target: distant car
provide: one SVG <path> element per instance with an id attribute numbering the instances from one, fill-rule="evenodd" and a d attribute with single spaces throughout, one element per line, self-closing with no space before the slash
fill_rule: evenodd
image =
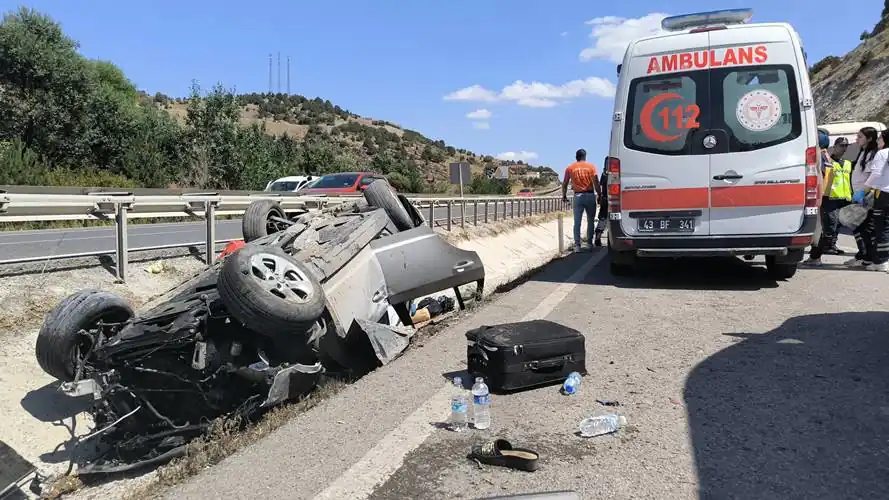
<path id="1" fill-rule="evenodd" d="M 371 183 L 377 180 L 384 179 L 382 175 L 370 172 L 346 172 L 325 175 L 308 184 L 299 191 L 301 194 L 312 195 L 341 194 L 359 194 L 365 190 Z"/>
<path id="2" fill-rule="evenodd" d="M 319 176 L 291 176 L 283 177 L 268 183 L 265 189 L 268 192 L 295 192 L 304 187 L 313 181 L 319 179 Z"/>
<path id="3" fill-rule="evenodd" d="M 516 194 L 516 196 L 532 197 L 534 195 L 533 191 L 529 188 L 521 188 Z"/>

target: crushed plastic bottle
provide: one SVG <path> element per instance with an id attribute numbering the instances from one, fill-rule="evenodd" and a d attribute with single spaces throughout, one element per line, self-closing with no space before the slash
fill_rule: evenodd
<path id="1" fill-rule="evenodd" d="M 580 386 L 581 382 L 581 376 L 579 372 L 571 372 L 566 379 L 563 384 L 562 389 L 562 393 L 568 395 L 572 395 L 576 393 Z"/>
<path id="2" fill-rule="evenodd" d="M 450 400 L 451 410 L 448 426 L 452 431 L 461 432 L 468 430 L 469 421 L 468 414 L 469 400 L 467 392 L 463 386 L 461 377 L 454 377 L 453 380 L 452 392 Z"/>
<path id="3" fill-rule="evenodd" d="M 491 400 L 489 389 L 482 377 L 477 377 L 472 388 L 473 402 L 473 427 L 481 430 L 490 428 L 491 422 L 490 408 Z"/>
<path id="4" fill-rule="evenodd" d="M 580 422 L 579 427 L 579 432 L 582 437 L 593 437 L 616 432 L 627 424 L 625 416 L 614 414 L 605 415 L 587 418 Z"/>

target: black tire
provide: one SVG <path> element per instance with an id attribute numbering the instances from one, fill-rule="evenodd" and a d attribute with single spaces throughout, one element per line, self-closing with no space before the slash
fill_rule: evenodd
<path id="1" fill-rule="evenodd" d="M 222 266 L 217 283 L 218 292 L 230 315 L 249 329 L 259 334 L 271 337 L 305 335 L 322 314 L 325 307 L 325 294 L 318 279 L 303 264 L 292 257 L 281 248 L 268 246 L 247 245 L 227 257 Z M 284 287 L 284 275 L 293 278 L 290 282 L 297 288 Z M 273 290 L 266 283 L 277 281 L 278 286 Z M 261 279 L 261 273 L 267 273 L 272 279 Z M 290 290 L 289 294 L 282 290 Z"/>
<path id="2" fill-rule="evenodd" d="M 776 280 L 786 280 L 791 278 L 796 274 L 798 267 L 798 262 L 788 263 L 780 263 L 772 256 L 766 256 L 766 266 L 769 277 Z"/>
<path id="3" fill-rule="evenodd" d="M 619 277 L 633 275 L 634 267 L 634 262 L 635 258 L 632 254 L 625 252 L 618 252 L 612 249 L 610 240 L 608 240 L 607 248 L 609 263 L 609 270 L 612 275 Z"/>
<path id="4" fill-rule="evenodd" d="M 370 184 L 364 191 L 364 197 L 368 204 L 381 209 L 384 209 L 397 228 L 401 231 L 408 230 L 414 228 L 414 223 L 408 212 L 398 198 L 387 181 L 383 180 L 377 180 Z"/>
<path id="5" fill-rule="evenodd" d="M 250 203 L 244 213 L 242 221 L 242 231 L 244 242 L 250 242 L 281 230 L 280 226 L 269 219 L 273 217 L 287 218 L 285 212 L 277 202 L 270 200 L 258 200 Z"/>
<path id="6" fill-rule="evenodd" d="M 39 366 L 48 374 L 62 381 L 74 381 L 76 363 L 83 350 L 89 347 L 89 340 L 80 334 L 81 330 L 91 330 L 99 321 L 112 322 L 125 322 L 133 317 L 133 310 L 126 300 L 113 293 L 97 290 L 82 290 L 65 298 L 49 312 L 38 334 L 35 351 Z"/>

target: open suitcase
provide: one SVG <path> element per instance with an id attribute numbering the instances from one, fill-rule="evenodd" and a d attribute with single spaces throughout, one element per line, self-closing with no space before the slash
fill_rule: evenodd
<path id="1" fill-rule="evenodd" d="M 563 382 L 569 373 L 576 371 L 586 376 L 585 351 L 585 338 L 579 331 L 547 320 L 534 320 L 530 321 L 480 327 L 466 332 L 468 372 L 474 377 L 479 376 L 484 377 L 491 392 L 507 392 Z"/>

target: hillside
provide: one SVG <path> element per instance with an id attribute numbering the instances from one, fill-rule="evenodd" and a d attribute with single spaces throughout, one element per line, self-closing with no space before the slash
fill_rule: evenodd
<path id="1" fill-rule="evenodd" d="M 810 72 L 812 79 L 815 104 L 819 123 L 838 121 L 879 121 L 889 124 L 889 81 L 886 77 L 889 73 L 889 33 L 886 29 L 889 24 L 889 0 L 883 10 L 881 19 L 871 31 L 862 33 L 862 43 L 843 57 L 829 56 L 813 65 Z"/>
<path id="2" fill-rule="evenodd" d="M 320 98 L 278 94 L 238 94 L 220 85 L 204 90 L 194 81 L 189 97 L 171 98 L 159 93 L 153 95 L 139 90 L 112 62 L 87 59 L 78 52 L 78 45 L 50 17 L 27 8 L 5 14 L 0 25 L 0 138 L 0 185 L 9 184 L 98 186 L 103 187 L 197 187 L 203 189 L 262 189 L 269 180 L 288 175 L 370 170 L 385 174 L 398 189 L 408 192 L 445 192 L 455 190 L 448 182 L 448 163 L 468 161 L 474 170 L 468 193 L 506 193 L 526 183 L 535 188 L 546 184 L 552 179 L 527 179 L 511 184 L 488 178 L 485 173 L 502 164 L 510 164 L 514 174 L 537 168 L 478 155 L 384 121 L 364 118 Z"/>

